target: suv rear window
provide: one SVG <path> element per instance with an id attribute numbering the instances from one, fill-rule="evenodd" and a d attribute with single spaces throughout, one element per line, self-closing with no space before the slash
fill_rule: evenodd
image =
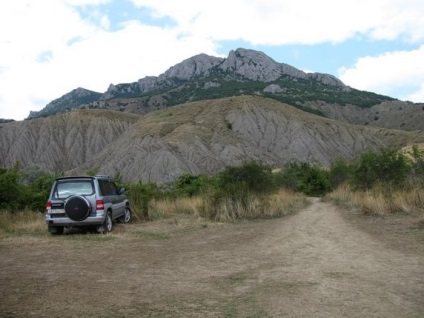
<path id="1" fill-rule="evenodd" d="M 54 192 L 53 197 L 58 198 L 66 198 L 73 195 L 90 195 L 94 194 L 94 188 L 92 180 L 63 180 L 57 182 Z"/>

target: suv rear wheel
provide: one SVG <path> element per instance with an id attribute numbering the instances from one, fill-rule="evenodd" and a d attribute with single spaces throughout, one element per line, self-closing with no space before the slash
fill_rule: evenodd
<path id="1" fill-rule="evenodd" d="M 110 211 L 108 211 L 104 222 L 101 226 L 98 227 L 98 232 L 104 233 L 111 232 L 113 228 L 113 222 L 112 215 Z"/>
<path id="2" fill-rule="evenodd" d="M 56 235 L 60 235 L 64 233 L 64 227 L 62 226 L 48 226 L 48 229 L 51 234 Z"/>

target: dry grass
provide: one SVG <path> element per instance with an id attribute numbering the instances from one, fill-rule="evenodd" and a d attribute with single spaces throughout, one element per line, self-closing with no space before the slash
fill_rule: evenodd
<path id="1" fill-rule="evenodd" d="M 225 201 L 221 201 L 217 207 L 208 206 L 207 200 L 201 197 L 183 198 L 179 198 L 172 200 L 160 200 L 152 201 L 149 205 L 148 214 L 151 221 L 166 219 L 182 216 L 186 219 L 195 219 L 204 220 L 205 218 L 213 221 L 222 222 L 233 221 L 237 219 L 248 219 L 277 217 L 289 214 L 307 204 L 306 196 L 282 190 L 268 197 L 250 197 L 246 206 L 238 202 L 234 202 L 230 200 Z M 44 214 L 28 210 L 13 213 L 5 211 L 0 211 L 0 236 L 33 234 L 40 235 L 48 235 L 47 227 L 44 218 Z M 133 208 L 135 222 L 144 220 L 141 212 Z M 116 229 L 115 234 L 119 235 L 119 230 Z"/>
<path id="2" fill-rule="evenodd" d="M 158 200 L 154 201 L 149 204 L 149 220 L 155 220 L 165 218 L 169 218 L 178 214 L 182 214 L 197 217 L 199 217 L 203 202 L 200 197 L 194 197 L 190 198 L 179 198 L 172 200 Z"/>
<path id="3" fill-rule="evenodd" d="M 15 233 L 26 234 L 33 234 L 46 232 L 46 225 L 43 213 L 37 213 L 30 210 L 25 210 L 12 213 L 7 211 L 0 211 L 0 235 Z"/>
<path id="4" fill-rule="evenodd" d="M 346 186 L 342 186 L 327 196 L 326 199 L 332 200 L 337 204 L 349 208 L 357 208 L 366 214 L 371 214 L 380 215 L 398 213 L 407 213 L 420 211 L 424 213 L 424 189 L 399 190 L 388 193 L 378 189 L 374 189 L 367 191 L 352 191 Z"/>
<path id="5" fill-rule="evenodd" d="M 281 190 L 270 196 L 260 197 L 262 196 L 251 196 L 250 195 L 246 205 L 240 201 L 236 201 L 229 199 L 220 200 L 218 204 L 210 204 L 207 201 L 202 212 L 202 216 L 206 217 L 219 222 L 224 222 L 233 221 L 237 219 L 250 219 L 261 218 L 278 217 L 287 215 L 307 204 L 307 199 L 304 195 L 285 190 Z"/>

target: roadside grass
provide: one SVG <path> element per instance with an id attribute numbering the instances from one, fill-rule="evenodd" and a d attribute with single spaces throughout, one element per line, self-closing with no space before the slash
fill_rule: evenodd
<path id="1" fill-rule="evenodd" d="M 23 210 L 21 211 L 12 212 L 6 211 L 0 211 L 0 236 L 8 235 L 13 234 L 23 235 L 28 234 L 35 235 L 46 234 L 46 224 L 44 220 L 44 214 L 30 210 Z"/>
<path id="2" fill-rule="evenodd" d="M 213 222 L 233 222 L 237 220 L 244 220 L 262 218 L 283 217 L 307 205 L 308 201 L 305 195 L 285 190 L 280 190 L 269 196 L 250 196 L 244 205 L 241 201 L 225 200 L 220 200 L 218 205 L 211 205 L 206 197 L 182 197 L 171 200 L 169 199 L 155 200 L 149 203 L 148 210 L 148 222 L 143 216 L 141 209 L 133 208 L 133 223 L 146 224 L 155 223 L 154 221 L 167 221 L 166 227 L 175 227 L 179 230 L 192 227 L 195 222 L 196 227 L 206 227 Z M 44 218 L 44 213 L 35 212 L 30 210 L 25 210 L 16 212 L 0 211 L 0 237 L 32 235 L 39 237 L 50 237 Z M 170 233 L 163 233 L 162 229 L 157 232 L 156 230 L 151 231 L 147 228 L 140 229 L 133 224 L 123 226 L 116 224 L 112 233 L 106 236 L 95 233 L 89 229 L 66 229 L 63 239 L 72 241 L 91 240 L 104 241 L 119 237 L 142 237 L 161 240 L 171 238 Z M 159 228 L 163 226 L 158 222 Z"/>
<path id="3" fill-rule="evenodd" d="M 287 190 L 280 190 L 277 192 L 268 196 L 250 195 L 247 200 L 239 199 L 223 198 L 219 200 L 215 200 L 208 198 L 205 199 L 203 207 L 201 210 L 201 216 L 208 218 L 214 221 L 223 222 L 231 222 L 239 219 L 244 220 L 262 218 L 280 217 L 291 214 L 298 209 L 307 205 L 308 201 L 305 195 Z"/>
<path id="4" fill-rule="evenodd" d="M 416 189 L 389 191 L 390 192 L 384 191 L 377 187 L 366 191 L 352 191 L 348 186 L 344 185 L 339 187 L 334 191 L 325 197 L 326 200 L 330 200 L 341 206 L 348 208 L 359 209 L 363 214 L 378 215 L 382 215 L 398 213 L 415 213 L 422 214 L 423 220 L 421 223 L 424 223 L 424 189 L 414 188 Z"/>
<path id="5" fill-rule="evenodd" d="M 155 200 L 150 203 L 148 211 L 149 220 L 155 220 L 167 218 L 170 218 L 176 215 L 185 215 L 190 216 L 195 218 L 200 216 L 200 212 L 202 208 L 203 202 L 201 197 L 181 197 L 183 198 L 169 199 Z M 142 220 L 142 216 L 137 214 L 136 215 L 135 219 Z"/>

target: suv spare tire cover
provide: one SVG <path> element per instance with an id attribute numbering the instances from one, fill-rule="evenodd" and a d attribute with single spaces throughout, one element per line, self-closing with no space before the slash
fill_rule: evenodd
<path id="1" fill-rule="evenodd" d="M 90 203 L 85 197 L 79 196 L 73 196 L 66 200 L 66 202 L 64 207 L 66 213 L 71 220 L 76 221 L 81 221 L 87 218 L 89 215 L 91 211 L 91 207 Z"/>

